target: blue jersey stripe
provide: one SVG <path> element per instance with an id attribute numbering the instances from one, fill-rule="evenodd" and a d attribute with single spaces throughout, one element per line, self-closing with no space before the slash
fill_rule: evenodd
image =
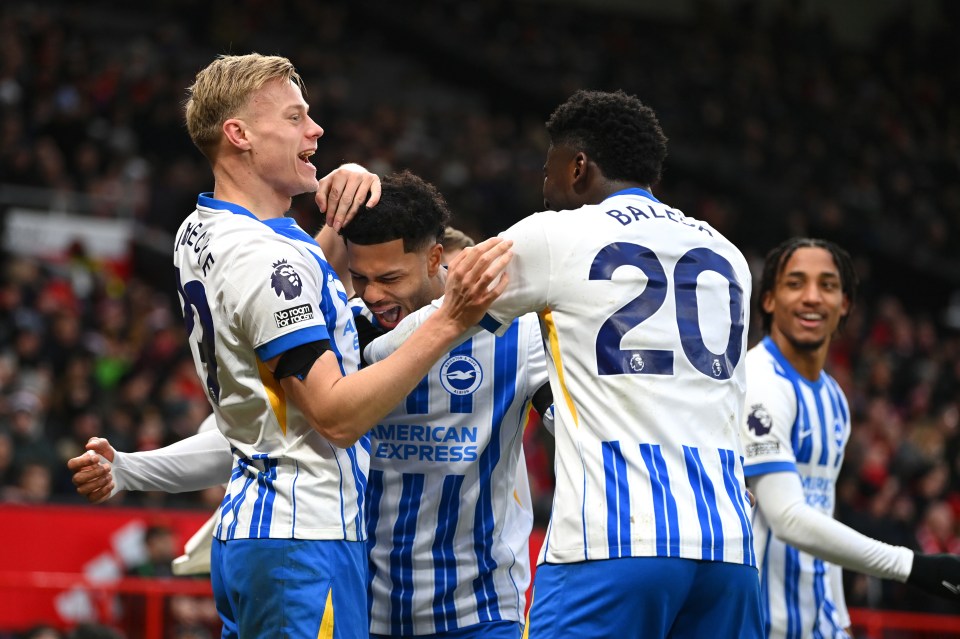
<path id="1" fill-rule="evenodd" d="M 764 637 L 769 637 L 771 628 L 771 606 L 769 588 L 769 573 L 770 543 L 773 537 L 772 531 L 768 531 L 764 543 L 764 559 L 760 570 L 761 578 L 761 604 L 763 613 L 764 629 Z"/>
<path id="2" fill-rule="evenodd" d="M 290 534 L 291 538 L 295 538 L 297 517 L 297 508 L 296 489 L 297 481 L 299 478 L 299 462 L 294 459 L 295 467 L 295 473 L 291 485 L 292 516 L 291 526 L 291 530 Z"/>
<path id="3" fill-rule="evenodd" d="M 838 467 L 842 464 L 846 434 L 844 425 L 846 424 L 845 413 L 842 407 L 842 402 L 839 389 L 834 381 L 829 379 L 826 387 L 831 404 L 833 415 L 833 441 L 837 451 L 835 455 L 832 463 L 834 467 Z"/>
<path id="4" fill-rule="evenodd" d="M 793 426 L 792 435 L 792 443 L 795 454 L 795 458 L 798 463 L 809 463 L 812 458 L 812 450 L 813 446 L 812 437 L 812 428 L 809 414 L 804 401 L 802 392 L 797 381 L 793 379 L 794 392 L 798 402 L 797 411 L 797 417 Z"/>
<path id="5" fill-rule="evenodd" d="M 822 397 L 819 389 L 815 389 L 813 393 L 815 406 L 819 423 L 820 441 L 820 455 L 818 459 L 818 465 L 823 466 L 828 465 L 829 441 L 827 431 L 826 417 Z"/>
<path id="6" fill-rule="evenodd" d="M 390 555 L 390 568 L 392 587 L 390 596 L 391 604 L 391 633 L 396 636 L 413 634 L 412 609 L 412 602 L 414 591 L 413 568 L 413 548 L 416 535 L 418 513 L 424 484 L 424 474 L 404 473 L 402 477 L 402 489 L 399 508 L 400 515 L 395 523 L 393 533 L 393 548 Z"/>
<path id="7" fill-rule="evenodd" d="M 338 276 L 329 264 L 318 255 L 310 251 L 319 265 L 322 273 L 326 280 L 321 288 L 320 310 L 324 317 L 324 321 L 331 336 L 330 345 L 337 358 L 342 374 L 346 376 L 347 372 L 343 366 L 343 356 L 336 336 L 338 313 L 337 308 L 332 299 L 331 292 L 335 291 L 341 302 L 346 306 L 349 302 L 346 294 L 339 289 L 331 289 L 330 283 L 339 282 Z M 352 318 L 347 321 L 350 327 L 354 327 Z M 354 346 L 358 350 L 358 342 L 353 342 Z M 356 334 L 355 326 L 352 331 Z"/>
<path id="8" fill-rule="evenodd" d="M 257 497 L 255 501 L 253 510 L 251 516 L 248 538 L 259 538 L 259 532 L 265 498 L 267 490 L 266 485 L 267 474 L 263 472 L 257 471 L 256 480 L 258 487 Z M 262 455 L 253 455 L 254 459 L 262 458 Z"/>
<path id="9" fill-rule="evenodd" d="M 261 520 L 261 524 L 258 537 L 269 538 L 273 512 L 273 507 L 277 493 L 275 485 L 275 481 L 277 477 L 277 468 L 279 464 L 279 460 L 266 460 L 266 477 L 264 481 L 266 488 L 266 496 L 262 511 Z"/>
<path id="10" fill-rule="evenodd" d="M 713 484 L 706 472 L 699 455 L 699 451 L 696 447 L 683 446 L 688 479 L 695 495 L 697 509 L 702 535 L 702 560 L 722 560 L 723 554 L 723 536 Z"/>
<path id="11" fill-rule="evenodd" d="M 785 559 L 784 593 L 787 616 L 787 626 L 786 639 L 801 639 L 802 635 L 799 586 L 800 574 L 800 562 L 799 551 L 789 546 L 784 546 Z"/>
<path id="12" fill-rule="evenodd" d="M 223 529 L 223 521 L 232 506 L 232 502 L 230 493 L 228 490 L 222 499 L 220 507 L 220 521 L 218 524 L 215 537 L 219 539 Z M 232 468 L 230 480 L 231 483 L 240 477 L 243 473 L 242 469 L 239 464 L 239 460 L 238 458 L 237 465 Z"/>
<path id="13" fill-rule="evenodd" d="M 606 488 L 608 549 L 611 557 L 631 557 L 629 487 L 625 460 L 618 441 L 602 442 Z"/>
<path id="14" fill-rule="evenodd" d="M 247 470 L 250 466 L 250 462 L 242 457 L 237 457 L 237 464 L 242 472 L 242 474 L 247 476 L 243 483 L 243 488 L 234 496 L 233 501 L 230 505 L 230 509 L 234 518 L 227 530 L 227 540 L 234 539 L 237 533 L 237 528 L 240 523 L 240 508 L 247 496 L 247 491 L 253 482 L 253 478 L 248 474 Z"/>
<path id="15" fill-rule="evenodd" d="M 736 455 L 732 450 L 720 449 L 720 454 L 724 485 L 728 496 L 733 505 L 739 519 L 743 538 L 742 547 L 744 562 L 756 567 L 756 559 L 752 536 L 752 529 L 746 514 L 746 508 L 743 495 L 739 489 L 735 473 Z"/>
<path id="16" fill-rule="evenodd" d="M 468 393 L 461 395 L 450 395 L 450 412 L 456 414 L 468 414 L 473 412 L 473 393 Z M 473 350 L 473 338 L 471 338 L 451 351 L 450 357 L 461 355 L 472 356 Z"/>
<path id="17" fill-rule="evenodd" d="M 659 445 L 640 444 L 641 455 L 649 473 L 653 500 L 656 526 L 656 544 L 657 556 L 680 557 L 680 543 L 678 515 L 676 502 L 671 490 L 669 477 Z"/>
<path id="18" fill-rule="evenodd" d="M 825 586 L 824 582 L 825 568 L 823 561 L 819 559 L 814 559 L 814 578 L 813 582 L 815 606 L 814 607 L 812 623 L 813 623 L 812 632 L 813 639 L 823 639 L 823 634 L 820 629 L 820 619 L 821 613 L 824 607 L 825 597 Z"/>
<path id="19" fill-rule="evenodd" d="M 355 526 L 358 533 L 358 538 L 362 539 L 363 529 L 362 515 L 363 511 L 365 498 L 366 480 L 360 467 L 355 449 L 351 447 L 346 450 L 351 467 L 351 470 L 355 485 L 357 486 L 357 514 L 355 518 Z"/>
<path id="20" fill-rule="evenodd" d="M 494 358 L 492 427 L 489 443 L 479 458 L 479 494 L 476 506 L 474 530 L 474 551 L 477 558 L 479 575 L 473 584 L 480 621 L 501 620 L 493 574 L 498 565 L 492 555 L 492 540 L 495 527 L 491 476 L 501 457 L 500 441 L 504 416 L 515 398 L 518 367 L 518 352 L 519 322 L 515 320 L 503 335 L 495 339 Z"/>
<path id="21" fill-rule="evenodd" d="M 367 548 L 369 553 L 376 545 L 377 541 L 377 528 L 380 518 L 380 508 L 384 490 L 384 471 L 375 469 L 371 469 L 369 473 L 369 479 L 366 492 L 367 512 Z M 373 598 L 372 593 L 372 584 L 377 573 L 376 563 L 368 561 L 368 595 L 367 599 L 368 609 L 368 617 L 370 616 Z"/>
<path id="22" fill-rule="evenodd" d="M 406 398 L 406 412 L 411 415 L 418 414 L 427 414 L 429 411 L 429 377 L 424 377 Z"/>
<path id="23" fill-rule="evenodd" d="M 457 558 L 454 543 L 457 526 L 459 522 L 460 494 L 464 476 L 460 475 L 449 475 L 444 478 L 438 514 L 438 524 L 432 548 L 434 567 L 434 579 L 435 583 L 433 605 L 435 632 L 440 633 L 458 629 L 455 602 L 455 592 L 457 585 Z"/>
<path id="24" fill-rule="evenodd" d="M 337 450 L 333 445 L 328 443 L 337 465 L 339 477 L 339 489 L 340 515 L 342 528 L 344 539 L 346 539 L 347 533 L 345 515 L 345 502 L 343 484 L 344 475 Z"/>

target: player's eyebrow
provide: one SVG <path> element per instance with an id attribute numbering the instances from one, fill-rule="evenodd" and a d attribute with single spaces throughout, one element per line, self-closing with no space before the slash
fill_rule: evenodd
<path id="1" fill-rule="evenodd" d="M 348 270 L 352 276 L 361 277 L 365 279 L 377 279 L 394 276 L 398 276 L 403 274 L 403 269 L 395 269 L 372 275 L 358 272 L 353 269 L 348 267 Z"/>

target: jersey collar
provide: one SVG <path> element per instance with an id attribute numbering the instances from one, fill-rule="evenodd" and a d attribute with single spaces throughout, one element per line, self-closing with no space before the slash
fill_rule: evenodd
<path id="1" fill-rule="evenodd" d="M 623 195 L 635 195 L 646 198 L 655 202 L 659 203 L 661 202 L 648 191 L 639 187 L 635 187 L 622 190 L 614 193 L 607 197 L 604 201 L 611 198 Z"/>
<path id="2" fill-rule="evenodd" d="M 768 335 L 764 337 L 762 343 L 766 349 L 784 369 L 789 372 L 792 377 L 801 381 L 814 389 L 818 388 L 823 384 L 824 378 L 823 370 L 816 381 L 812 381 L 800 374 L 786 358 L 782 353 L 777 345 Z"/>
<path id="3" fill-rule="evenodd" d="M 267 226 L 277 233 L 295 239 L 314 243 L 313 239 L 297 225 L 295 219 L 284 217 L 261 220 L 248 210 L 240 205 L 226 201 L 215 199 L 212 192 L 205 192 L 198 196 L 197 206 L 216 210 L 225 210 L 234 214 L 246 216 Z"/>

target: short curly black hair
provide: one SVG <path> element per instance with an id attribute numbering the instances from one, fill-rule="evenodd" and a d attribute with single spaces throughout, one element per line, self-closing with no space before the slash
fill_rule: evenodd
<path id="1" fill-rule="evenodd" d="M 409 171 L 405 171 L 383 177 L 381 199 L 375 207 L 361 207 L 357 214 L 341 231 L 342 237 L 349 242 L 360 245 L 371 245 L 402 239 L 405 253 L 410 253 L 442 241 L 445 229 L 450 219 L 450 211 L 444 198 L 434 186 Z"/>
<path id="2" fill-rule="evenodd" d="M 764 335 L 768 335 L 771 331 L 773 315 L 763 310 L 763 301 L 766 294 L 774 290 L 778 278 L 794 253 L 801 248 L 820 248 L 829 252 L 839 273 L 842 292 L 846 295 L 850 309 L 854 307 L 859 280 L 852 259 L 848 252 L 833 242 L 819 238 L 793 237 L 783 242 L 769 251 L 765 258 L 757 297 Z M 842 330 L 849 315 L 849 311 L 846 316 L 840 318 L 838 330 Z"/>
<path id="3" fill-rule="evenodd" d="M 545 124 L 553 145 L 562 145 L 584 151 L 597 165 L 607 179 L 634 182 L 644 186 L 651 186 L 659 181 L 664 160 L 667 154 L 667 139 L 653 110 L 645 105 L 637 98 L 622 91 L 610 92 L 579 90 L 556 109 Z"/>

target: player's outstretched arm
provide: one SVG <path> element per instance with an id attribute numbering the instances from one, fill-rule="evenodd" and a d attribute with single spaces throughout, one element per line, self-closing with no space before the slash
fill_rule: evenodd
<path id="1" fill-rule="evenodd" d="M 480 321 L 488 307 L 504 289 L 508 280 L 500 275 L 513 255 L 510 250 L 512 243 L 493 238 L 461 253 L 449 267 L 443 304 L 393 355 L 354 374 L 343 376 L 335 355 L 330 351 L 325 352 L 302 372 L 294 375 L 281 374 L 280 383 L 288 398 L 298 407 L 314 428 L 335 445 L 345 447 L 352 445 L 381 418 L 406 397 L 439 358 L 447 352 L 465 330 Z M 267 366 L 276 373 L 282 355 L 267 362 Z"/>
<path id="2" fill-rule="evenodd" d="M 749 478 L 750 487 L 756 496 L 757 504 L 775 535 L 787 544 L 827 561 L 868 575 L 905 582 L 910 574 L 915 554 L 908 548 L 889 545 L 865 536 L 827 515 L 807 505 L 799 475 L 794 472 L 776 472 Z"/>
<path id="3" fill-rule="evenodd" d="M 174 493 L 199 490 L 227 482 L 233 463 L 233 455 L 228 442 L 215 427 L 157 450 L 132 453 L 122 453 L 114 449 L 105 438 L 93 438 L 86 444 L 87 452 L 68 461 L 68 468 L 73 474 L 73 481 L 78 493 L 92 503 L 101 503 L 121 490 L 158 491 Z"/>

